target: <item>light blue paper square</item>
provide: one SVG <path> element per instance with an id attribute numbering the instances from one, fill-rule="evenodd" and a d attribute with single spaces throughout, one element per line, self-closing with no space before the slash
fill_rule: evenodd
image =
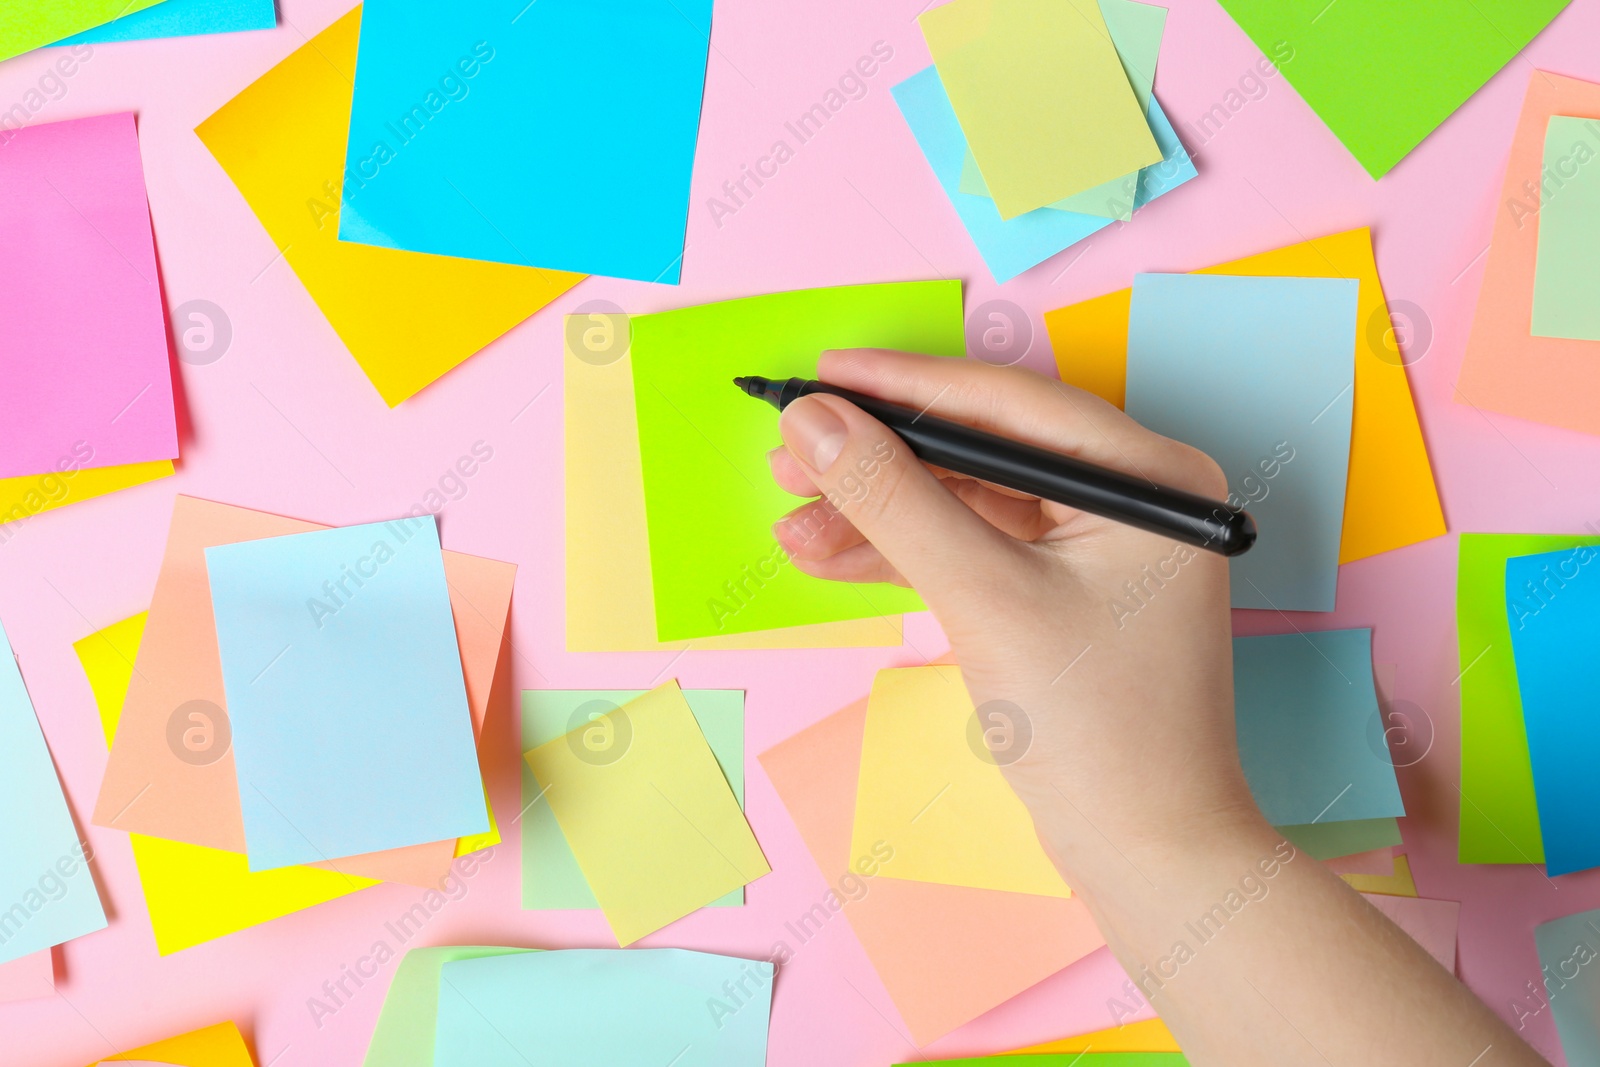
<path id="1" fill-rule="evenodd" d="M 277 25 L 276 0 L 164 0 L 154 6 L 122 17 L 57 42 L 53 47 L 80 44 L 96 44 L 272 29 Z"/>
<path id="2" fill-rule="evenodd" d="M 251 871 L 339 858 L 487 832 L 488 823 L 477 755 L 435 519 L 431 516 L 282 536 L 209 548 L 206 555 Z"/>
<path id="3" fill-rule="evenodd" d="M 103 928 L 107 925 L 101 902 L 49 751 L 4 628 L 0 626 L 0 828 L 0 965 Z"/>
<path id="4" fill-rule="evenodd" d="M 363 15 L 339 233 L 341 239 L 391 248 L 674 284 L 680 276 L 712 13 L 712 0 L 495 0 L 442 4 L 424 0 L 386 0 L 368 5 Z"/>
<path id="5" fill-rule="evenodd" d="M 1301 611 L 1334 611 L 1350 447 L 1358 280 L 1346 279 L 1137 274 L 1131 300 L 1126 389 L 1126 412 L 1156 432 L 1200 448 L 1219 463 L 1228 481 L 1231 505 L 1250 511 L 1260 535 L 1254 547 L 1230 562 L 1233 607 Z"/>
<path id="6" fill-rule="evenodd" d="M 1600 550 L 1587 546 L 1507 559 L 1505 576 L 1508 617 L 1547 871 L 1552 876 L 1600 866 L 1600 779 L 1595 775 L 1594 756 L 1600 749 Z"/>
<path id="7" fill-rule="evenodd" d="M 442 966 L 434 1067 L 587 1067 L 764 1067 L 766 1055 L 772 973 L 771 963 L 676 949 L 617 949 L 552 951 L 447 962 Z"/>
<path id="8" fill-rule="evenodd" d="M 1397 817 L 1405 814 L 1376 696 L 1369 628 L 1233 639 L 1236 732 L 1244 773 L 1258 805 L 1273 825 L 1293 825 Z"/>
<path id="9" fill-rule="evenodd" d="M 1546 991 L 1566 1061 L 1572 1067 L 1600 1064 L 1600 910 L 1590 910 L 1537 925 L 1534 932 L 1544 980 L 1538 984 Z"/>

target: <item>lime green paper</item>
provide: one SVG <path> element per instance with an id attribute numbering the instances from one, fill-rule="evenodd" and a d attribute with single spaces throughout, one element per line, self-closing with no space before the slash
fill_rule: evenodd
<path id="1" fill-rule="evenodd" d="M 1461 535 L 1458 564 L 1457 612 L 1461 703 L 1461 753 L 1459 863 L 1543 863 L 1544 855 L 1508 618 L 1505 583 L 1506 559 L 1600 543 L 1600 537 L 1468 533 Z"/>
<path id="2" fill-rule="evenodd" d="M 153 6 L 162 0 L 6 0 L 4 14 L 0 16 L 0 61 L 13 57 L 124 16 Z"/>
<path id="3" fill-rule="evenodd" d="M 453 946 L 414 949 L 406 953 L 396 969 L 363 1063 L 363 1067 L 433 1067 L 441 970 L 445 962 L 524 953 L 537 950 L 502 947 Z"/>
<path id="4" fill-rule="evenodd" d="M 1547 183 L 1537 222 L 1539 227 L 1531 329 L 1532 335 L 1576 339 L 1600 340 L 1600 302 L 1595 299 L 1600 290 L 1600 119 L 1553 116 L 1548 121 L 1542 164 Z"/>
<path id="5" fill-rule="evenodd" d="M 1391 846 L 1403 844 L 1397 820 L 1392 817 L 1335 822 L 1280 826 L 1275 829 L 1300 851 L 1319 861 L 1340 858 Z"/>
<path id="6" fill-rule="evenodd" d="M 598 904 L 549 805 L 540 801 L 541 787 L 524 759 L 522 763 L 522 907 L 526 910 L 599 909 Z M 573 718 L 581 712 L 584 722 L 642 696 L 647 690 L 537 690 L 522 693 L 521 751 L 527 751 L 568 733 L 581 723 Z M 744 806 L 744 692 L 740 690 L 684 690 L 684 696 L 736 799 Z M 707 906 L 741 906 L 745 899 L 742 885 Z"/>
<path id="7" fill-rule="evenodd" d="M 914 592 L 892 585 L 857 585 L 813 579 L 791 566 L 773 538 L 770 525 L 801 502 L 775 485 L 765 454 L 780 445 L 777 411 L 733 387 L 733 376 L 815 377 L 818 353 L 835 348 L 878 347 L 952 356 L 964 354 L 963 316 L 959 280 L 836 287 L 767 295 L 632 318 L 631 341 L 658 639 L 666 641 L 895 614 L 924 608 Z"/>
<path id="8" fill-rule="evenodd" d="M 1326 0 L 1220 0 L 1226 10 L 1375 180 L 1380 179 L 1533 39 L 1571 0 Z"/>
<path id="9" fill-rule="evenodd" d="M 954 0 L 920 14 L 918 20 L 943 85 L 1003 220 L 1121 178 L 1161 159 L 1162 154 L 1129 83 L 1096 0 Z"/>
<path id="10" fill-rule="evenodd" d="M 1099 0 L 1100 8 L 1123 69 L 1142 111 L 1148 114 L 1154 78 L 1167 16 L 1167 9 L 1132 0 Z M 1124 220 L 1131 219 L 1136 196 L 1139 171 L 1134 172 L 1048 205 L 1052 209 Z M 961 192 L 986 197 L 991 195 L 970 149 L 964 159 L 958 187 Z"/>

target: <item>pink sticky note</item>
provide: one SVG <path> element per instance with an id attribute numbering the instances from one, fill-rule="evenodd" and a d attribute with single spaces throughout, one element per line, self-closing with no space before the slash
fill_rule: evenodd
<path id="1" fill-rule="evenodd" d="M 178 456 L 169 348 L 139 146 L 133 114 L 123 113 L 0 131 L 0 291 L 5 294 L 5 312 L 0 315 L 0 478 L 167 459 Z"/>
<path id="2" fill-rule="evenodd" d="M 1455 973 L 1460 904 L 1453 901 L 1363 893 L 1364 898 L 1397 925 L 1449 971 Z"/>
<path id="3" fill-rule="evenodd" d="M 45 949 L 0 965 L 0 1003 L 39 998 L 49 996 L 54 992 L 53 949 Z"/>

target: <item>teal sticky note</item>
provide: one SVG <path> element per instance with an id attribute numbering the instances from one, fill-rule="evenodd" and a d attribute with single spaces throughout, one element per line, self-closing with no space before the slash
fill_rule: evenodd
<path id="1" fill-rule="evenodd" d="M 5 827 L 0 839 L 0 965 L 107 926 L 101 902 L 49 751 L 5 631 L 0 626 L 0 826 Z"/>
<path id="2" fill-rule="evenodd" d="M 441 4 L 427 0 L 388 0 L 368 6 L 363 15 L 340 217 L 340 239 L 398 249 L 673 284 L 680 275 L 712 15 L 712 0 L 492 0 Z"/>
<path id="3" fill-rule="evenodd" d="M 97 44 L 250 31 L 276 28 L 277 22 L 275 0 L 165 0 L 153 6 L 127 15 L 57 42 L 53 47 L 81 44 Z"/>
<path id="4" fill-rule="evenodd" d="M 1539 202 L 1537 255 L 1534 281 L 1531 334 L 1572 339 L 1600 340 L 1600 303 L 1595 298 L 1600 289 L 1600 119 L 1553 116 L 1548 121 L 1543 158 L 1545 190 Z"/>
<path id="5" fill-rule="evenodd" d="M 1573 1066 L 1600 1063 L 1600 910 L 1591 910 L 1564 917 L 1536 926 L 1534 932 L 1546 993 L 1567 1063 Z"/>
<path id="6" fill-rule="evenodd" d="M 556 950 L 552 951 L 448 962 L 442 967 L 434 1067 L 588 1067 L 593 1064 L 620 1067 L 762 1067 L 765 1063 L 773 968 L 770 963 L 676 949 Z"/>
<path id="7" fill-rule="evenodd" d="M 1152 430 L 1201 449 L 1218 462 L 1229 484 L 1228 505 L 1250 511 L 1260 534 L 1253 549 L 1229 562 L 1233 607 L 1299 611 L 1333 611 L 1348 469 L 1353 398 L 1358 281 L 1354 279 L 1145 274 L 1135 277 L 1131 300 L 1125 411 Z"/>
<path id="8" fill-rule="evenodd" d="M 525 760 L 521 760 L 522 908 L 529 910 L 597 909 L 599 905 L 587 883 L 550 806 L 542 801 L 542 788 Z M 525 752 L 558 737 L 645 694 L 646 690 L 537 690 L 522 693 L 521 750 Z M 684 696 L 738 803 L 744 805 L 744 692 L 740 690 L 684 690 Z M 708 906 L 738 906 L 744 903 L 744 887 L 737 888 Z"/>
<path id="9" fill-rule="evenodd" d="M 1233 639 L 1236 732 L 1243 769 L 1254 798 L 1270 823 L 1279 826 L 1390 818 L 1405 814 L 1381 719 L 1373 675 L 1370 629 L 1353 629 Z"/>
<path id="10" fill-rule="evenodd" d="M 1505 571 L 1507 611 L 1547 871 L 1552 876 L 1600 866 L 1600 826 L 1594 815 L 1600 808 L 1600 778 L 1596 778 L 1593 755 L 1600 746 L 1600 551 L 1589 545 L 1507 559 Z"/>
<path id="11" fill-rule="evenodd" d="M 473 732 L 435 519 L 432 515 L 209 547 L 206 555 L 250 868 L 260 870 L 362 854 L 487 832 L 488 823 Z"/>

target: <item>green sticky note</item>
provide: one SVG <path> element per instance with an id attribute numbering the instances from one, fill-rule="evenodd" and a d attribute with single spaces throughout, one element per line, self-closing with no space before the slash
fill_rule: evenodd
<path id="1" fill-rule="evenodd" d="M 162 0 L 7 0 L 4 13 L 0 17 L 0 62 L 135 12 L 154 6 Z"/>
<path id="2" fill-rule="evenodd" d="M 525 760 L 521 760 L 522 799 L 521 834 L 522 855 L 522 907 L 527 910 L 575 910 L 600 908 L 549 805 L 539 800 L 542 788 Z M 522 693 L 521 752 L 538 747 L 643 695 L 647 690 L 541 690 Z M 744 805 L 744 692 L 740 690 L 684 690 L 684 696 L 736 799 Z M 744 902 L 744 887 L 736 888 L 708 906 L 741 906 Z"/>
<path id="3" fill-rule="evenodd" d="M 1600 538 L 1556 535 L 1462 534 L 1459 547 L 1457 605 L 1461 707 L 1461 749 L 1459 863 L 1544 863 L 1544 852 L 1510 630 L 1505 577 L 1507 558 L 1600 544 Z"/>
<path id="4" fill-rule="evenodd" d="M 964 327 L 959 280 L 851 286 L 773 294 L 631 318 L 631 346 L 658 639 L 666 641 L 888 615 L 924 608 L 915 592 L 892 585 L 859 585 L 814 579 L 792 567 L 771 533 L 771 525 L 802 502 L 774 484 L 766 453 L 781 446 L 777 411 L 733 386 L 734 376 L 814 377 L 820 352 L 840 348 L 886 348 L 955 357 L 964 354 Z M 871 470 L 859 476 L 860 492 L 872 492 Z"/>
<path id="5" fill-rule="evenodd" d="M 1531 41 L 1571 0 L 1425 0 L 1421 3 L 1374 0 L 1220 0 L 1226 10 L 1375 180 L 1382 177 Z M 1220 103 L 1196 123 L 1209 137 L 1214 122 L 1227 120 L 1226 107 Z"/>
<path id="6" fill-rule="evenodd" d="M 441 970 L 445 962 L 525 953 L 536 950 L 502 947 L 472 946 L 416 948 L 406 953 L 397 968 L 385 999 L 362 1067 L 432 1067 L 434 1062 Z"/>
<path id="7" fill-rule="evenodd" d="M 1005 1054 L 996 1056 L 933 1061 L 917 1061 L 916 1067 L 1187 1067 L 1188 1061 L 1181 1052 L 1083 1052 L 1052 1054 Z M 911 1064 L 901 1064 L 896 1067 L 911 1067 Z"/>
<path id="8" fill-rule="evenodd" d="M 1340 858 L 1391 846 L 1403 844 L 1397 820 L 1392 817 L 1282 826 L 1276 827 L 1277 831 L 1300 851 L 1319 861 Z"/>
<path id="9" fill-rule="evenodd" d="M 1538 237 L 1531 331 L 1533 335 L 1574 339 L 1600 340 L 1600 302 L 1594 298 L 1600 290 L 1600 119 L 1553 116 L 1548 122 L 1543 159 L 1546 187 L 1538 217 Z"/>

